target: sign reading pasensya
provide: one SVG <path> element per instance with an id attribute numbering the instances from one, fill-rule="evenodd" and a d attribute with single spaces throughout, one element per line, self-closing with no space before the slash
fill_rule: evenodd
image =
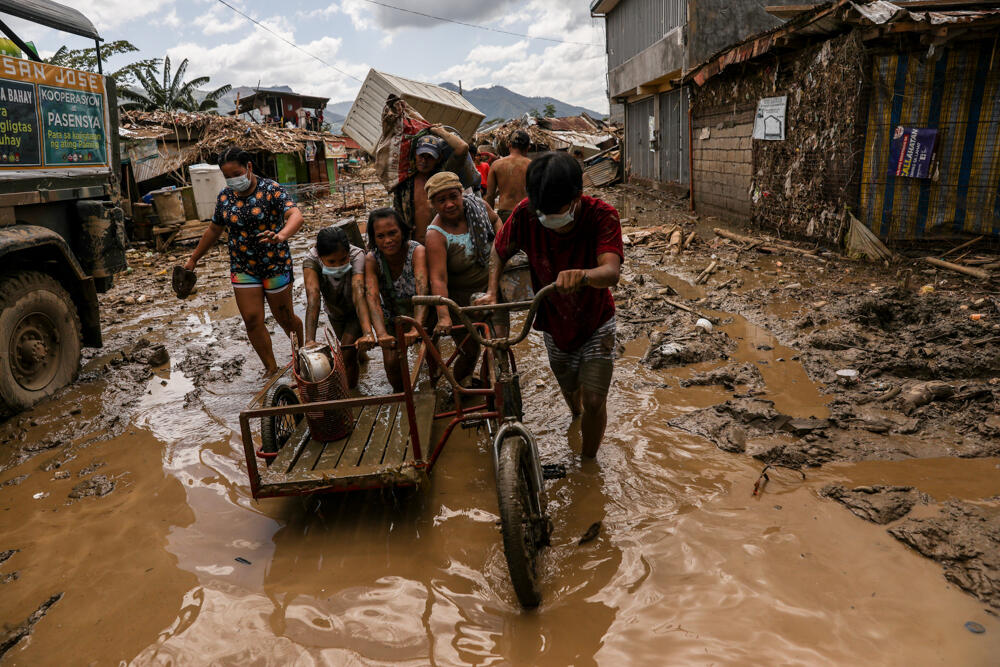
<path id="1" fill-rule="evenodd" d="M 0 177 L 35 175 L 50 168 L 60 171 L 68 169 L 105 172 L 109 170 L 110 138 L 106 120 L 108 116 L 108 102 L 103 78 L 95 73 L 79 71 L 0 55 Z"/>

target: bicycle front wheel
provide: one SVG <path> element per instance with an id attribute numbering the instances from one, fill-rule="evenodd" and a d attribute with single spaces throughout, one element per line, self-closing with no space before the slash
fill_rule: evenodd
<path id="1" fill-rule="evenodd" d="M 530 445 L 521 436 L 510 436 L 502 442 L 498 464 L 498 493 L 504 551 L 512 583 L 519 601 L 524 608 L 535 608 L 541 603 L 541 594 L 538 572 L 539 551 L 548 541 L 548 520 L 544 515 L 544 508 L 540 507 L 539 495 L 532 482 L 531 471 L 533 464 Z"/>

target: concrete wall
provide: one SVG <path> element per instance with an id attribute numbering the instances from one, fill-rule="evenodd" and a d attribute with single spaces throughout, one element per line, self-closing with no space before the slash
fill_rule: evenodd
<path id="1" fill-rule="evenodd" d="M 753 161 L 752 133 L 756 105 L 746 105 L 720 110 L 700 110 L 696 107 L 693 122 L 694 199 L 696 211 L 736 222 L 748 222 L 751 214 L 750 190 L 752 181 Z"/>
<path id="2" fill-rule="evenodd" d="M 610 70 L 608 74 L 610 96 L 614 97 L 637 94 L 638 88 L 671 72 L 679 72 L 685 64 L 685 28 L 679 27 L 673 29 L 661 39 L 621 65 Z"/>
<path id="3" fill-rule="evenodd" d="M 782 21 L 768 14 L 763 7 L 770 5 L 788 5 L 805 4 L 798 0 L 689 0 L 688 49 L 687 67 L 691 68 L 703 62 L 723 49 L 739 42 L 748 37 L 780 25 Z"/>

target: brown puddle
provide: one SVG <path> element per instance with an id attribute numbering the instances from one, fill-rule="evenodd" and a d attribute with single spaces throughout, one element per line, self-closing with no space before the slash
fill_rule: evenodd
<path id="1" fill-rule="evenodd" d="M 0 474 L 0 483 L 28 473 L 21 485 L 0 487 L 0 550 L 21 549 L 0 567 L 0 574 L 19 571 L 18 580 L 0 586 L 0 621 L 17 624 L 53 593 L 67 593 L 5 658 L 5 664 L 383 664 L 650 665 L 675 664 L 995 664 L 1000 650 L 1000 621 L 943 579 L 940 568 L 816 493 L 826 482 L 914 484 L 935 496 L 980 499 L 997 493 L 996 459 L 840 464 L 809 472 L 805 483 L 791 471 L 775 471 L 762 498 L 751 494 L 762 465 L 668 426 L 669 419 L 731 398 L 721 387 L 677 388 L 693 368 L 653 371 L 638 363 L 646 342 L 631 341 L 616 369 L 607 438 L 596 463 L 579 464 L 579 438 L 548 369 L 540 337 L 534 333 L 518 350 L 527 415 L 546 462 L 566 462 L 569 475 L 548 484 L 555 534 L 543 560 L 544 603 L 536 613 L 519 610 L 508 580 L 498 532 L 493 474 L 485 443 L 469 432 L 457 430 L 426 487 L 417 491 L 255 501 L 250 499 L 236 417 L 256 387 L 250 360 L 240 380 L 208 385 L 198 401 L 184 408 L 192 381 L 177 370 L 160 372 L 143 387 L 140 415 L 124 435 L 80 450 L 63 467 L 72 479 L 58 480 L 40 468 L 61 454 L 54 449 Z M 778 410 L 796 416 L 826 417 L 825 398 L 775 337 L 737 316 L 716 313 L 733 321 L 719 325 L 740 343 L 733 360 L 757 363 Z M 179 316 L 177 329 L 162 332 L 176 349 L 187 339 L 213 341 L 222 312 L 202 309 Z M 68 500 L 79 471 L 96 460 L 117 486 L 107 497 Z M 364 382 L 370 391 L 383 387 L 380 362 L 374 354 Z M 597 520 L 604 524 L 599 539 L 579 547 L 577 540 Z M 974 636 L 962 626 L 968 620 L 983 624 L 987 633 Z"/>

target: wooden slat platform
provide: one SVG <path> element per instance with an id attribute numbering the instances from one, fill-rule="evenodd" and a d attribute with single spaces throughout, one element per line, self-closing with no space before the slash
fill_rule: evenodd
<path id="1" fill-rule="evenodd" d="M 355 425 L 350 435 L 337 441 L 322 443 L 309 438 L 307 421 L 303 419 L 269 468 L 261 473 L 260 496 L 330 490 L 379 487 L 417 482 L 420 474 L 413 466 L 413 451 L 405 403 L 367 406 L 355 411 Z M 423 457 L 428 456 L 435 403 L 435 393 L 430 390 L 413 395 Z"/>

